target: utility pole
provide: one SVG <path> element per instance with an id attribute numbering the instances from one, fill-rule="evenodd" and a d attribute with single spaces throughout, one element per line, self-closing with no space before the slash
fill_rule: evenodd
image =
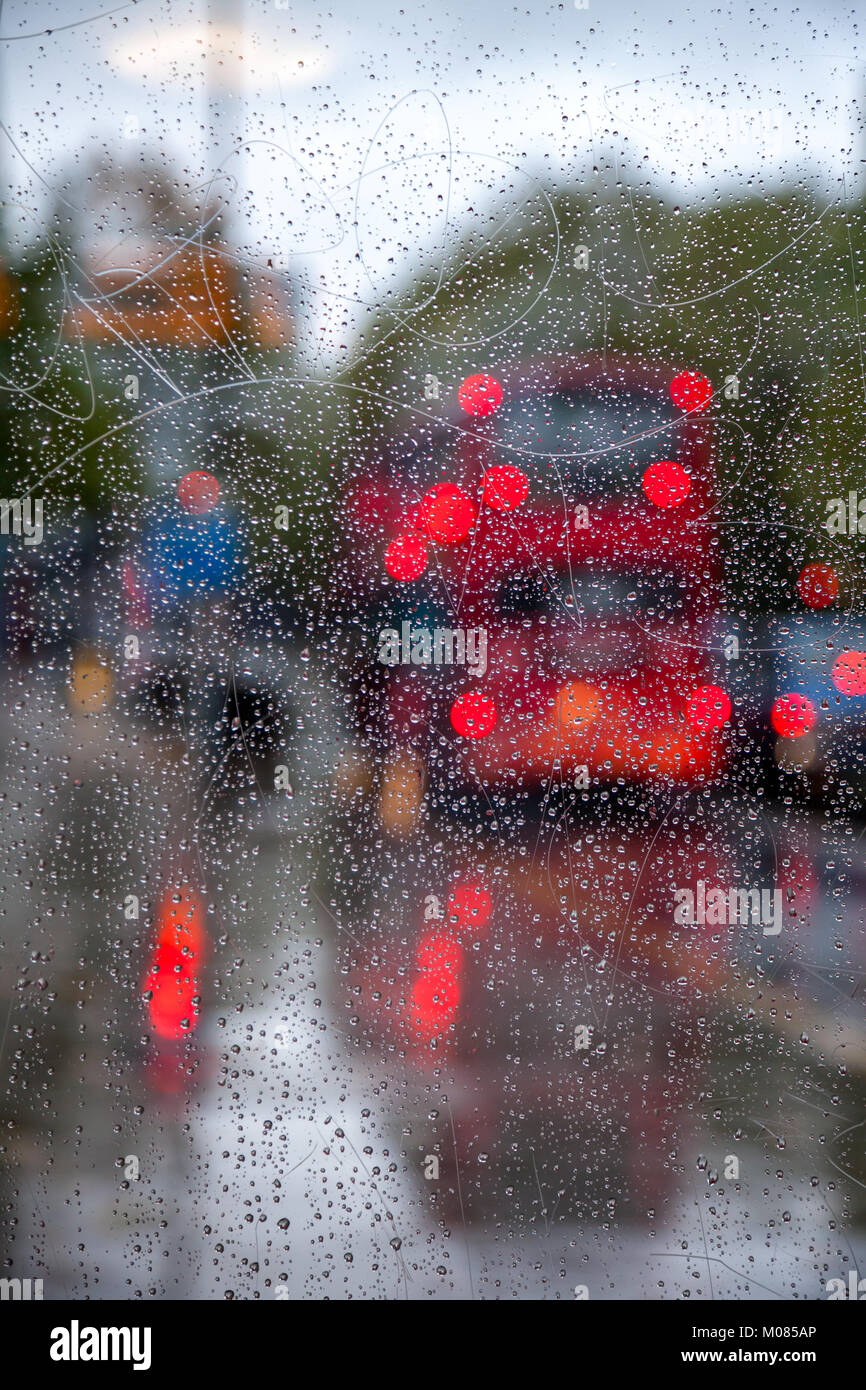
<path id="1" fill-rule="evenodd" d="M 218 203 L 224 205 L 213 225 L 204 235 L 212 243 L 220 241 L 225 248 L 233 244 L 228 214 L 229 182 L 241 160 L 229 158 L 242 139 L 245 125 L 244 103 L 239 64 L 225 61 L 228 56 L 233 57 L 243 31 L 243 0 L 206 0 L 208 15 L 205 102 L 206 151 L 210 155 L 209 164 Z M 217 456 L 221 423 L 232 403 L 222 394 L 212 393 L 202 397 L 202 426 L 205 433 L 204 455 L 219 476 Z M 201 353 L 201 390 L 217 384 L 226 362 L 226 345 L 209 347 Z M 210 257 L 205 263 L 210 268 L 219 262 Z M 202 211 L 209 217 L 210 209 L 206 206 Z"/>

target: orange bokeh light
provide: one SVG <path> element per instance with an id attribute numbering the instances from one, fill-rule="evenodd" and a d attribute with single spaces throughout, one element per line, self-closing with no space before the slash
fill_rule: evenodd
<path id="1" fill-rule="evenodd" d="M 583 729 L 595 722 L 600 716 L 602 709 L 601 695 L 592 685 L 578 679 L 562 689 L 557 697 L 554 716 L 556 724 L 561 727 L 571 729 Z"/>

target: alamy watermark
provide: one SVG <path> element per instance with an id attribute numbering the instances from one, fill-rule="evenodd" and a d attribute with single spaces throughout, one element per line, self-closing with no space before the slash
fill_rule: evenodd
<path id="1" fill-rule="evenodd" d="M 43 1279 L 0 1278 L 0 1301 L 26 1301 L 43 1299 Z"/>
<path id="2" fill-rule="evenodd" d="M 0 534 L 7 535 L 12 534 L 23 537 L 25 545 L 39 545 L 43 538 L 43 500 L 26 497 L 21 499 L 0 499 Z"/>
<path id="3" fill-rule="evenodd" d="M 674 922 L 678 925 L 761 925 L 765 936 L 776 936 L 782 931 L 782 889 L 722 887 L 710 887 L 702 880 L 698 880 L 696 888 L 675 888 Z"/>
<path id="4" fill-rule="evenodd" d="M 830 1278 L 826 1284 L 826 1297 L 831 1301 L 847 1300 L 854 1301 L 866 1301 L 866 1279 L 861 1279 L 858 1270 L 848 1270 L 847 1286 L 844 1278 Z"/>
<path id="5" fill-rule="evenodd" d="M 385 665 L 464 665 L 477 677 L 483 677 L 487 669 L 487 631 L 482 627 L 465 629 L 461 628 L 429 628 L 414 627 L 408 622 L 403 622 L 399 631 L 395 628 L 384 628 L 378 635 L 378 661 Z"/>
<path id="6" fill-rule="evenodd" d="M 827 499 L 825 503 L 826 518 L 823 524 L 830 535 L 866 536 L 866 497 L 860 498 L 856 491 L 849 491 L 847 498 L 839 497 Z"/>
<path id="7" fill-rule="evenodd" d="M 148 1370 L 151 1365 L 152 1331 L 151 1327 L 127 1326 L 117 1327 L 95 1326 L 81 1326 L 77 1319 L 73 1319 L 69 1327 L 57 1326 L 51 1330 L 50 1360 L 57 1362 L 85 1361 L 108 1362 L 131 1362 L 133 1371 Z"/>

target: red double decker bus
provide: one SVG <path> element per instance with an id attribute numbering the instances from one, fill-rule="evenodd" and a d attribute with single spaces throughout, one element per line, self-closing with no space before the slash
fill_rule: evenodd
<path id="1" fill-rule="evenodd" d="M 435 420 L 418 411 L 374 449 L 346 496 L 344 566 L 362 627 L 364 656 L 355 683 L 358 728 L 363 742 L 385 762 L 380 798 L 383 820 L 398 829 L 412 823 L 426 781 L 439 789 L 537 787 L 555 771 L 585 787 L 615 782 L 692 786 L 716 777 L 727 766 L 727 699 L 715 684 L 711 632 L 722 603 L 711 420 L 704 411 L 712 389 L 702 376 L 612 356 L 537 360 L 483 383 L 477 414 L 469 391 L 461 391 L 464 406 Z"/>

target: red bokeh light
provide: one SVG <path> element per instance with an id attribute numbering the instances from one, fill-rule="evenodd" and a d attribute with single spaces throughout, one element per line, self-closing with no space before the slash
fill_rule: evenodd
<path id="1" fill-rule="evenodd" d="M 706 377 L 699 373 L 691 371 L 684 371 L 677 374 L 670 383 L 670 392 L 672 400 L 677 407 L 690 413 L 703 410 L 712 398 L 712 385 Z"/>
<path id="2" fill-rule="evenodd" d="M 425 545 L 418 536 L 406 534 L 398 537 L 388 545 L 385 555 L 385 566 L 391 576 L 400 581 L 410 581 L 420 576 L 426 568 L 428 559 Z"/>
<path id="3" fill-rule="evenodd" d="M 461 978 L 463 966 L 463 949 L 448 931 L 435 930 L 422 937 L 416 953 L 417 976 L 411 994 L 410 1009 L 413 1025 L 420 1031 L 429 1035 L 442 1030 L 453 1020 L 459 1006 L 461 994 Z"/>
<path id="4" fill-rule="evenodd" d="M 477 516 L 475 505 L 465 491 L 455 484 L 444 482 L 434 486 L 425 495 L 418 509 L 417 522 L 419 530 L 426 531 L 435 542 L 445 545 L 455 543 L 466 537 Z"/>
<path id="5" fill-rule="evenodd" d="M 497 720 L 497 711 L 493 699 L 480 691 L 470 691 L 459 696 L 453 703 L 450 714 L 452 724 L 458 734 L 466 738 L 480 738 L 485 736 L 495 727 Z"/>
<path id="6" fill-rule="evenodd" d="M 687 471 L 679 463 L 669 460 L 660 460 L 650 465 L 644 472 L 642 481 L 643 489 L 648 499 L 657 506 L 667 508 L 679 505 L 688 497 L 692 481 Z"/>
<path id="7" fill-rule="evenodd" d="M 829 606 L 837 600 L 839 592 L 839 580 L 834 570 L 829 564 L 813 563 L 804 567 L 797 581 L 797 590 L 802 601 L 808 608 L 821 609 Z"/>
<path id="8" fill-rule="evenodd" d="M 771 722 L 774 729 L 782 738 L 797 738 L 808 732 L 814 726 L 817 716 L 815 706 L 808 698 L 796 693 L 786 693 L 775 701 L 771 714 Z"/>
<path id="9" fill-rule="evenodd" d="M 455 884 L 448 896 L 447 909 L 448 921 L 461 933 L 465 933 L 475 938 L 481 934 L 489 921 L 492 905 L 490 894 L 484 886 L 476 881 L 467 881 Z"/>
<path id="10" fill-rule="evenodd" d="M 492 376 L 484 372 L 466 377 L 458 390 L 458 398 L 460 406 L 467 414 L 478 417 L 490 415 L 499 407 L 503 398 L 502 385 Z"/>
<path id="11" fill-rule="evenodd" d="M 458 974 L 463 957 L 463 949 L 450 932 L 442 928 L 433 928 L 420 938 L 416 953 L 416 963 L 420 973 L 434 974 L 442 972 L 450 976 Z"/>
<path id="12" fill-rule="evenodd" d="M 207 471 L 191 471 L 178 482 L 177 495 L 182 506 L 191 514 L 205 514 L 214 508 L 220 497 L 220 486 L 216 477 Z"/>
<path id="13" fill-rule="evenodd" d="M 176 1039 L 191 1034 L 197 1023 L 195 999 L 200 993 L 198 975 L 205 952 L 208 938 L 203 925 L 204 909 L 199 894 L 188 886 L 166 895 L 158 911 L 156 945 L 150 968 L 143 985 L 152 1027 L 160 1037 Z"/>
<path id="14" fill-rule="evenodd" d="M 836 689 L 846 696 L 859 696 L 866 695 L 866 651 L 850 649 L 842 653 L 836 658 L 832 670 L 832 679 Z"/>
<path id="15" fill-rule="evenodd" d="M 487 471 L 484 478 L 483 502 L 494 510 L 510 511 L 518 507 L 526 499 L 529 489 L 529 481 L 525 473 L 516 466 L 506 465 L 492 465 Z"/>
<path id="16" fill-rule="evenodd" d="M 732 711 L 731 700 L 723 689 L 715 685 L 706 685 L 696 689 L 690 697 L 686 712 L 689 723 L 698 730 L 705 731 L 721 728 L 730 718 Z"/>

